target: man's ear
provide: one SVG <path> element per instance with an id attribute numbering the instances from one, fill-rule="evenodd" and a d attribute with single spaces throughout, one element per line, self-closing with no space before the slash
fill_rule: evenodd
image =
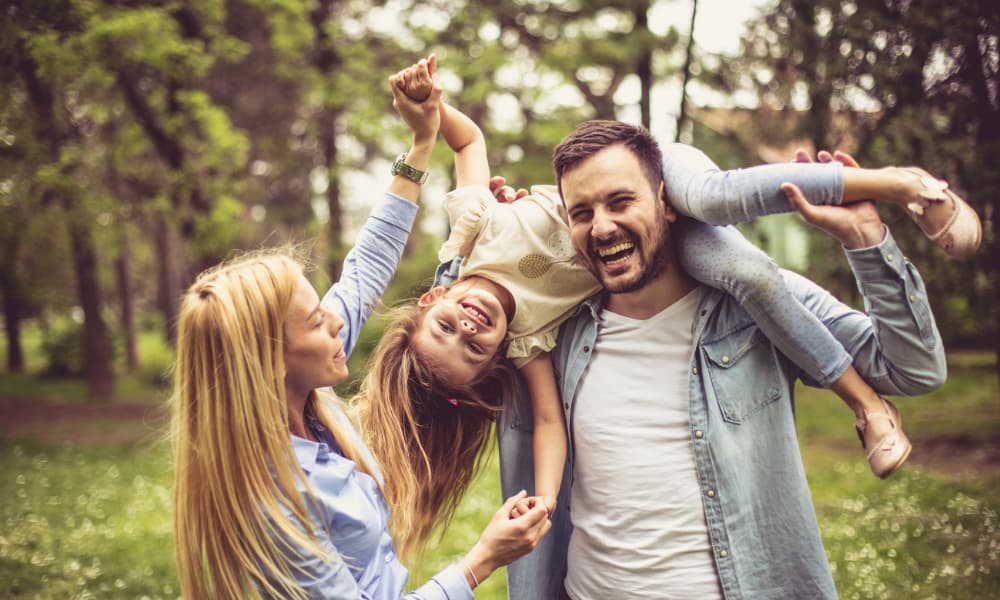
<path id="1" fill-rule="evenodd" d="M 677 213 L 668 198 L 665 185 L 665 181 L 660 181 L 657 193 L 659 201 L 661 202 L 664 208 L 664 213 L 668 222 L 672 223 L 676 221 L 677 217 Z"/>
<path id="2" fill-rule="evenodd" d="M 439 286 L 433 288 L 421 296 L 418 300 L 417 305 L 421 308 L 427 308 L 433 304 L 448 291 L 446 288 Z"/>

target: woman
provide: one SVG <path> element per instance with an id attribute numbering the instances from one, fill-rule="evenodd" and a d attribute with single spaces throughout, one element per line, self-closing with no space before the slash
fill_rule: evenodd
<path id="1" fill-rule="evenodd" d="M 395 176 L 382 203 L 375 208 L 344 263 L 342 279 L 320 300 L 297 261 L 282 251 L 259 252 L 203 272 L 183 297 L 179 319 L 174 401 L 176 558 L 183 596 L 193 598 L 274 597 L 400 598 L 408 575 L 396 556 L 379 469 L 335 398 L 316 390 L 343 382 L 347 376 L 346 360 L 367 317 L 395 270 L 415 214 L 420 178 L 412 172 L 426 170 L 438 130 L 439 88 L 426 102 L 413 103 L 394 88 L 394 105 L 414 132 L 413 144 L 404 160 L 409 169 L 394 168 Z M 514 520 L 507 515 L 523 493 L 509 499 L 494 516 L 478 542 L 458 564 L 447 567 L 410 596 L 416 598 L 472 598 L 472 588 L 499 567 L 532 550 L 549 527 L 544 508 Z"/>

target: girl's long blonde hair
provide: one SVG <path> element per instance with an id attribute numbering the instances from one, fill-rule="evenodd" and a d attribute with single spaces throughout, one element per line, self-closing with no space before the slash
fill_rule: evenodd
<path id="1" fill-rule="evenodd" d="M 284 323 L 303 267 L 289 249 L 257 252 L 204 271 L 183 296 L 178 319 L 177 357 L 172 405 L 175 464 L 174 516 L 175 553 L 182 594 L 187 598 L 283 597 L 294 598 L 306 596 L 295 583 L 294 559 L 306 556 L 328 557 L 310 523 L 310 509 L 315 510 L 315 501 L 291 447 L 284 379 Z M 370 473 L 345 431 L 312 392 L 307 405 L 331 431 L 347 457 Z"/>
<path id="2" fill-rule="evenodd" d="M 501 349 L 479 380 L 465 387 L 450 387 L 436 376 L 434 368 L 418 359 L 411 342 L 421 320 L 421 309 L 414 305 L 398 308 L 390 313 L 390 322 L 370 358 L 356 406 L 370 448 L 384 474 L 383 494 L 391 510 L 390 528 L 401 556 L 408 559 L 421 550 L 437 527 L 446 527 L 463 495 L 480 468 L 491 439 L 491 431 L 504 389 L 513 375 L 513 369 L 502 357 L 505 352 Z"/>

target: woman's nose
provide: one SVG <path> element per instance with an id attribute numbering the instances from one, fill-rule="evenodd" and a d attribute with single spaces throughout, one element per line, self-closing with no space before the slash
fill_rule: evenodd
<path id="1" fill-rule="evenodd" d="M 330 317 L 329 319 L 331 335 L 334 336 L 338 335 L 341 329 L 344 327 L 345 323 L 341 317 L 335 313 L 330 313 Z"/>

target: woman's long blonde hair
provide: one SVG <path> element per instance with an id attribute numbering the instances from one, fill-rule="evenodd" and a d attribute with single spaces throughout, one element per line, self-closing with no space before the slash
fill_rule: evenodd
<path id="1" fill-rule="evenodd" d="M 370 448 L 384 474 L 383 494 L 391 510 L 390 527 L 400 555 L 408 559 L 421 550 L 437 527 L 446 528 L 466 490 L 482 465 L 503 390 L 513 375 L 513 368 L 502 358 L 503 348 L 498 351 L 494 360 L 476 382 L 464 387 L 449 386 L 436 376 L 435 369 L 418 359 L 411 342 L 421 319 L 421 309 L 414 305 L 398 308 L 390 313 L 390 322 L 370 358 L 367 372 L 356 400 L 356 409 Z"/>
<path id="2" fill-rule="evenodd" d="M 284 380 L 284 323 L 303 267 L 289 248 L 247 255 L 203 272 L 183 296 L 178 319 L 177 357 L 172 405 L 175 464 L 174 516 L 175 553 L 182 594 L 188 598 L 227 598 L 267 596 L 289 598 L 306 596 L 296 584 L 292 559 L 307 556 L 328 557 L 311 526 L 309 508 L 315 509 L 315 502 L 292 450 Z M 307 405 L 331 431 L 347 457 L 370 472 L 343 429 L 312 392 Z"/>

